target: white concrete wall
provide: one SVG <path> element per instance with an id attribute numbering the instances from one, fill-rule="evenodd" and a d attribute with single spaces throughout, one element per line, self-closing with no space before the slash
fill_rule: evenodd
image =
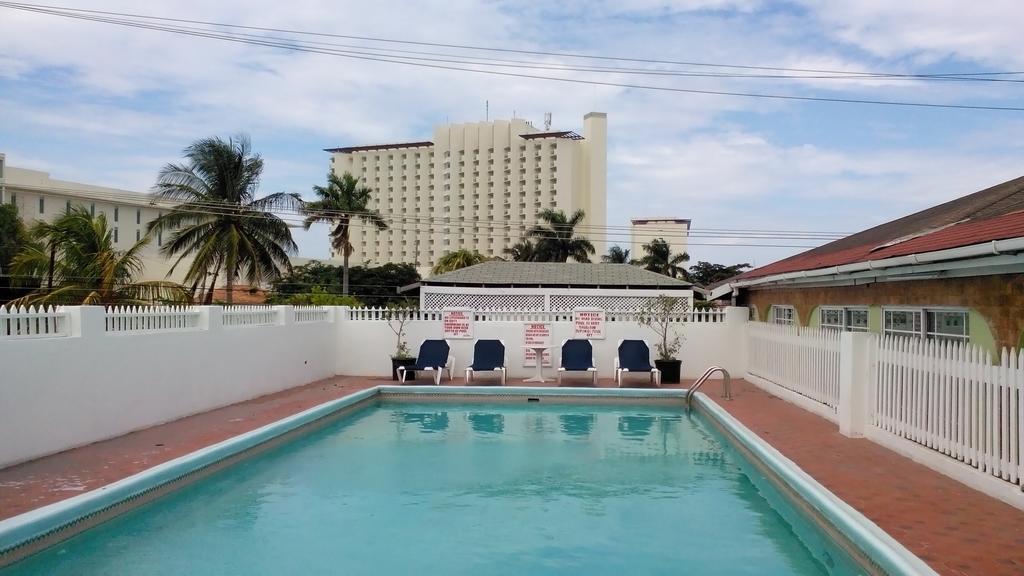
<path id="1" fill-rule="evenodd" d="M 0 466 L 6 465 L 87 444 L 171 420 L 297 386 L 335 375 L 335 327 L 331 322 L 292 324 L 290 307 L 282 307 L 282 325 L 223 328 L 219 325 L 220 307 L 203 307 L 202 330 L 115 334 L 104 332 L 104 310 L 100 307 L 71 308 L 71 337 L 0 340 Z"/>
<path id="2" fill-rule="evenodd" d="M 684 378 L 697 378 L 707 367 L 718 364 L 737 377 L 745 372 L 744 328 L 747 316 L 746 308 L 730 308 L 724 322 L 686 324 L 683 328 L 682 373 Z M 395 349 L 396 337 L 385 321 L 358 320 L 338 323 L 338 373 L 380 376 L 390 375 L 390 355 Z M 474 322 L 474 338 L 501 339 L 505 340 L 509 378 L 524 378 L 532 375 L 534 367 L 523 367 L 522 322 L 478 322 Z M 657 336 L 651 329 L 633 322 L 606 322 L 606 339 L 592 341 L 599 377 L 611 377 L 617 344 L 620 339 L 635 338 L 646 339 L 653 348 Z M 437 321 L 412 321 L 406 324 L 406 340 L 414 354 L 423 340 L 442 337 L 441 323 Z M 455 360 L 456 373 L 460 376 L 472 358 L 473 340 L 449 340 Z M 573 336 L 572 322 L 552 322 L 552 343 L 558 345 L 562 340 Z M 553 367 L 545 371 L 554 377 L 560 357 L 557 348 L 552 355 Z"/>

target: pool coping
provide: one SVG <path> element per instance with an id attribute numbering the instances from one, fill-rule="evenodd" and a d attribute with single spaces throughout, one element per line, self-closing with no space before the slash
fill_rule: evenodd
<path id="1" fill-rule="evenodd" d="M 72 536 L 89 527 L 84 520 L 164 488 L 176 489 L 183 479 L 236 458 L 262 446 L 349 409 L 357 409 L 388 397 L 420 396 L 434 400 L 457 397 L 516 397 L 587 400 L 632 398 L 638 401 L 684 399 L 689 391 L 685 389 L 591 388 L 541 388 L 509 386 L 411 386 L 379 385 L 332 400 L 182 456 L 91 491 L 0 521 L 0 568 Z M 758 459 L 754 464 L 764 466 L 870 560 L 888 574 L 938 574 L 920 559 L 871 521 L 848 505 L 702 393 L 695 396 L 697 406 L 707 414 L 747 451 Z"/>

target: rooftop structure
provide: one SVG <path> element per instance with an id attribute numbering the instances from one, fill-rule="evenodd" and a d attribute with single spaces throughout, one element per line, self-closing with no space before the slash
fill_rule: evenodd
<path id="1" fill-rule="evenodd" d="M 631 257 L 635 259 L 643 258 L 644 254 L 643 245 L 647 244 L 656 239 L 664 239 L 669 246 L 671 255 L 686 253 L 688 245 L 688 239 L 691 223 L 689 219 L 663 217 L 651 217 L 631 219 Z"/>

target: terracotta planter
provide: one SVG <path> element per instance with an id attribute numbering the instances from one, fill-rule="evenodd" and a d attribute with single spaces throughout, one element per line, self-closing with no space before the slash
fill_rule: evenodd
<path id="1" fill-rule="evenodd" d="M 392 372 L 392 381 L 399 381 L 397 369 L 400 366 L 414 366 L 416 362 L 416 358 L 391 358 Z M 408 371 L 406 381 L 415 379 L 415 372 L 409 372 Z"/>
<path id="2" fill-rule="evenodd" d="M 655 360 L 655 365 L 661 372 L 661 382 L 664 384 L 677 384 L 680 382 L 681 360 L 659 360 Z"/>

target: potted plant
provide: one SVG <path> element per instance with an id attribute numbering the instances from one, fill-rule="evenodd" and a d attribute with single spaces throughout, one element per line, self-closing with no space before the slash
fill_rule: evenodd
<path id="1" fill-rule="evenodd" d="M 386 313 L 386 318 L 389 326 L 396 336 L 396 346 L 394 351 L 391 356 L 391 373 L 393 381 L 398 381 L 397 367 L 401 366 L 413 366 L 416 362 L 416 358 L 410 352 L 407 344 L 405 340 L 405 331 L 406 325 L 412 318 L 412 311 L 400 306 L 389 307 Z M 409 373 L 409 379 L 415 379 L 415 373 Z"/>
<path id="2" fill-rule="evenodd" d="M 641 310 L 638 317 L 639 323 L 652 329 L 659 336 L 655 346 L 657 357 L 654 364 L 661 372 L 661 382 L 674 384 L 680 382 L 681 362 L 676 356 L 681 349 L 683 338 L 676 332 L 676 328 L 682 328 L 686 321 L 689 303 L 686 298 L 661 295 L 648 301 Z"/>

